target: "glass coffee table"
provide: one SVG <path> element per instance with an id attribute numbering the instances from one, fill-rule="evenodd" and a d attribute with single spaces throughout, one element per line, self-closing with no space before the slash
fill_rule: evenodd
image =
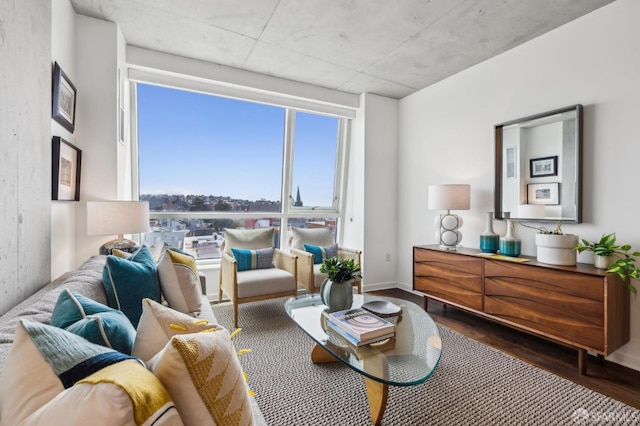
<path id="1" fill-rule="evenodd" d="M 372 421 L 376 425 L 380 425 L 387 403 L 389 385 L 400 386 L 412 386 L 425 382 L 433 373 L 440 359 L 442 347 L 439 331 L 434 321 L 422 308 L 408 301 L 386 297 L 372 296 L 364 294 L 353 294 L 353 307 L 358 307 L 367 302 L 379 300 L 388 301 L 402 308 L 401 316 L 386 318 L 396 324 L 396 333 L 394 337 L 373 344 L 357 347 L 349 343 L 327 326 L 323 311 L 329 311 L 317 293 L 290 298 L 284 305 L 289 316 L 312 338 L 315 343 L 311 351 L 311 359 L 314 364 L 340 361 L 364 377 Z"/>

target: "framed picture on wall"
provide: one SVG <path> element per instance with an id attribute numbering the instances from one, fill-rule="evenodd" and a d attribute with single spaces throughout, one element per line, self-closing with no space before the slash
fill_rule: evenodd
<path id="1" fill-rule="evenodd" d="M 81 167 L 82 151 L 70 143 L 55 135 L 52 139 L 52 200 L 79 201 L 80 195 L 80 187 Z"/>
<path id="2" fill-rule="evenodd" d="M 536 158 L 530 160 L 530 178 L 552 176 L 557 176 L 558 172 L 558 156 L 549 156 L 551 157 Z"/>
<path id="3" fill-rule="evenodd" d="M 52 108 L 52 118 L 72 133 L 74 132 L 75 122 L 76 98 L 76 88 L 68 77 L 56 62 L 54 66 L 53 83 Z"/>
<path id="4" fill-rule="evenodd" d="M 528 199 L 528 204 L 532 204 L 555 205 L 559 204 L 559 185 L 558 181 L 553 183 L 529 184 L 527 185 Z"/>

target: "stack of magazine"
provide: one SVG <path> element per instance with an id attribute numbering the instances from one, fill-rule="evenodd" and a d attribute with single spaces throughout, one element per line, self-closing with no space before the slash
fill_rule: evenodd
<path id="1" fill-rule="evenodd" d="M 395 324 L 392 323 L 362 308 L 354 308 L 327 314 L 327 323 L 330 328 L 353 345 L 357 346 L 361 346 L 373 343 L 393 337 L 395 334 Z"/>

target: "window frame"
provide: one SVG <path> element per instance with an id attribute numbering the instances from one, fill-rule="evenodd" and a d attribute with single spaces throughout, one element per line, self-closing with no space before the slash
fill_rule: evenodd
<path id="1" fill-rule="evenodd" d="M 195 211 L 184 212 L 176 211 L 150 212 L 150 218 L 177 218 L 186 219 L 190 218 L 213 219 L 259 219 L 267 217 L 280 219 L 281 229 L 289 229 L 289 218 L 319 218 L 336 219 L 336 233 L 337 241 L 341 240 L 344 217 L 344 202 L 347 185 L 346 179 L 347 173 L 351 123 L 356 111 L 345 108 L 333 108 L 322 103 L 314 103 L 308 100 L 295 102 L 276 96 L 270 98 L 263 93 L 257 100 L 254 91 L 235 88 L 234 96 L 230 95 L 217 84 L 203 85 L 201 81 L 195 83 L 191 79 L 171 77 L 173 84 L 159 83 L 156 78 L 139 78 L 130 80 L 131 166 L 131 189 L 134 199 L 140 198 L 139 176 L 138 115 L 137 84 L 152 85 L 234 99 L 240 101 L 258 103 L 279 107 L 285 109 L 284 147 L 282 165 L 281 212 L 257 212 L 253 213 L 233 212 Z M 338 133 L 336 143 L 336 159 L 333 188 L 334 198 L 332 206 L 293 206 L 293 164 L 295 125 L 295 112 L 299 112 L 334 117 L 338 120 Z M 280 232 L 280 248 L 289 251 L 287 232 Z M 219 264 L 219 259 L 197 259 L 198 264 Z"/>

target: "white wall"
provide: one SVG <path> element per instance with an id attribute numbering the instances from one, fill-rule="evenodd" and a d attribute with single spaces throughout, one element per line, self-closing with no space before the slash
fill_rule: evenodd
<path id="1" fill-rule="evenodd" d="M 119 175 L 123 169 L 118 167 L 118 157 L 126 147 L 122 146 L 118 140 L 118 102 L 118 65 L 122 60 L 122 52 L 124 48 L 124 40 L 116 24 L 79 15 L 75 15 L 76 35 L 75 46 L 77 59 L 76 64 L 78 99 L 76 123 L 76 142 L 83 147 L 83 158 L 80 202 L 76 203 L 75 242 L 75 251 L 69 255 L 74 258 L 74 269 L 91 256 L 98 254 L 99 247 L 113 237 L 106 236 L 87 236 L 86 225 L 86 200 L 117 200 L 124 190 L 118 190 L 118 183 L 124 182 Z"/>
<path id="2" fill-rule="evenodd" d="M 66 201 L 51 201 L 51 278 L 54 279 L 66 272 L 75 268 L 75 258 L 69 253 L 75 253 L 75 236 L 76 208 L 78 203 Z M 51 16 L 52 28 L 56 28 L 51 35 L 51 62 L 57 62 L 73 83 L 77 85 L 75 62 L 75 13 L 69 0 L 53 0 L 52 5 Z M 75 136 L 56 121 L 51 119 L 51 135 L 58 136 L 78 147 L 80 150 L 84 150 L 84 144 L 82 140 L 76 141 Z M 81 90 L 77 96 L 84 96 Z"/>
<path id="3" fill-rule="evenodd" d="M 0 315 L 17 303 L 32 294 L 48 281 L 51 273 L 51 130 L 51 3 L 45 0 L 0 1 L 0 236 L 2 243 L 0 254 Z"/>
<path id="4" fill-rule="evenodd" d="M 620 0 L 514 49 L 436 84 L 400 101 L 398 197 L 399 213 L 398 223 L 399 281 L 404 288 L 412 287 L 412 245 L 435 243 L 432 221 L 437 212 L 427 210 L 426 185 L 434 183 L 471 183 L 471 210 L 462 213 L 465 220 L 463 245 L 478 248 L 485 212 L 493 210 L 494 124 L 578 103 L 584 104 L 583 223 L 564 225 L 563 230 L 591 240 L 598 238 L 602 233 L 615 231 L 620 241 L 640 249 L 640 229 L 637 212 L 640 208 L 635 183 L 638 179 L 638 162 L 640 147 L 638 142 L 637 119 L 640 115 L 640 28 L 637 24 L 640 8 L 638 0 Z M 611 356 L 612 360 L 640 370 L 640 298 L 631 298 L 631 342 Z M 519 226 L 516 233 L 523 239 L 523 254 L 535 255 L 534 231 Z M 498 222 L 495 231 L 504 234 L 504 223 Z M 586 262 L 591 259 L 581 254 L 579 261 Z"/>

